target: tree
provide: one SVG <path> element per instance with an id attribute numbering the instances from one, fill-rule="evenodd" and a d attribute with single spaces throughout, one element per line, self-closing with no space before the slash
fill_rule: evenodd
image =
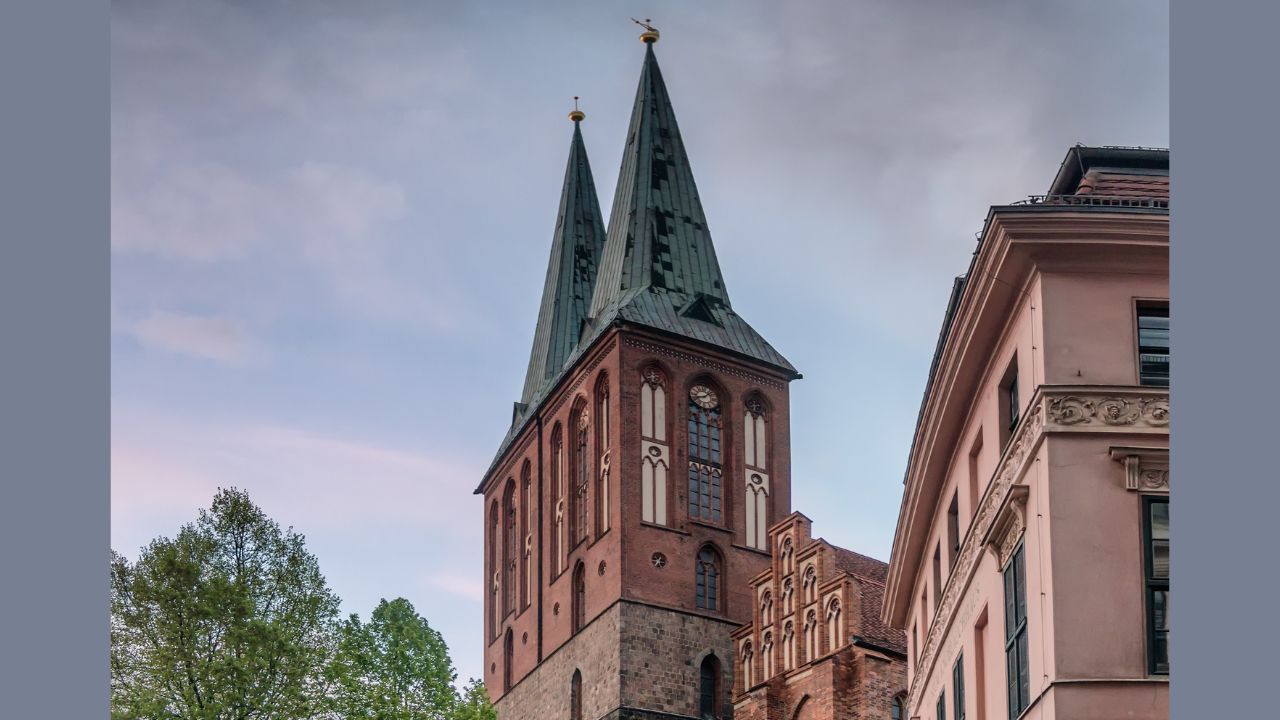
<path id="1" fill-rule="evenodd" d="M 490 702 L 486 689 L 482 681 L 472 678 L 465 687 L 454 715 L 454 720 L 497 720 L 496 711 Z"/>
<path id="2" fill-rule="evenodd" d="M 161 537 L 142 550 L 135 564 L 113 551 L 111 558 L 111 705 L 113 718 L 171 718 L 185 720 L 229 720 L 313 718 L 325 711 L 328 693 L 324 671 L 335 651 L 333 629 L 338 616 L 338 598 L 329 590 L 314 557 L 305 548 L 304 537 L 290 528 L 284 531 L 251 502 L 245 491 L 219 489 L 208 511 L 201 509 L 197 521 L 183 526 L 174 539 Z"/>
<path id="3" fill-rule="evenodd" d="M 444 639 L 415 610 L 409 601 L 398 598 L 391 601 L 382 600 L 372 614 L 368 624 L 362 623 L 358 615 L 352 614 L 340 627 L 337 657 L 330 674 L 335 681 L 335 702 L 337 713 L 344 718 L 368 718 L 376 720 L 450 720 L 459 701 L 452 684 L 456 676 Z"/>

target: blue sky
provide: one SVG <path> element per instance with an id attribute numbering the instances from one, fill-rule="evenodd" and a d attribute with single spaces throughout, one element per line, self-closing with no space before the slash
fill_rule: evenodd
<path id="1" fill-rule="evenodd" d="M 582 95 L 583 132 L 605 212 L 611 200 L 643 51 L 629 17 L 651 17 L 664 34 L 656 49 L 682 130 L 734 307 L 805 374 L 792 387 L 793 503 L 832 542 L 887 560 L 913 426 L 951 279 L 965 270 L 988 206 L 1044 191 L 1070 144 L 1168 145 L 1168 10 L 1163 2 L 910 1 L 469 3 L 455 2 L 171 2 L 120 0 L 112 4 L 112 545 L 131 558 L 152 537 L 173 533 L 223 486 L 243 487 L 272 517 L 303 532 L 346 611 L 367 615 L 381 597 L 405 596 L 446 638 L 462 678 L 481 675 L 481 503 L 470 494 L 495 451 L 522 385 L 570 137 L 572 96 Z"/>

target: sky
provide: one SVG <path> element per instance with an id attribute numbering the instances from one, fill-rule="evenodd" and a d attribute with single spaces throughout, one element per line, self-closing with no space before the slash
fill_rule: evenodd
<path id="1" fill-rule="evenodd" d="M 346 611 L 368 616 L 380 598 L 407 597 L 447 641 L 461 680 L 482 675 L 482 502 L 472 494 L 503 436 L 523 383 L 572 130 L 566 114 L 581 95 L 582 128 L 603 210 L 609 210 L 644 49 L 629 18 L 651 18 L 663 35 L 655 48 L 678 118 L 734 308 L 804 374 L 791 386 L 793 503 L 828 541 L 888 560 L 915 419 L 952 279 L 965 271 L 988 208 L 1044 192 L 1071 144 L 1168 146 L 1168 8 L 1157 1 L 874 0 L 577 2 L 201 1 L 117 0 L 112 5 L 112 547 L 132 559 L 155 536 L 171 536 L 223 487 L 240 487 L 275 520 L 302 533 Z"/>

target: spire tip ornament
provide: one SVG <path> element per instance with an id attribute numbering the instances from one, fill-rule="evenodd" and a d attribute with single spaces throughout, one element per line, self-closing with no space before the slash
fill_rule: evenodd
<path id="1" fill-rule="evenodd" d="M 641 33 L 640 37 L 641 41 L 647 44 L 652 44 L 657 42 L 660 35 L 658 29 L 650 25 L 651 19 L 647 18 L 642 22 L 634 18 L 631 18 L 633 22 L 645 29 L 645 32 Z"/>
<path id="2" fill-rule="evenodd" d="M 578 103 L 579 97 L 574 95 L 574 109 L 568 114 L 568 118 L 575 123 L 580 122 L 585 118 L 585 113 L 579 110 Z"/>

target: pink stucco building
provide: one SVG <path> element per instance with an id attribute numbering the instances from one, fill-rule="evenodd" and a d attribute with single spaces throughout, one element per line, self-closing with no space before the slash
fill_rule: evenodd
<path id="1" fill-rule="evenodd" d="M 970 268 L 953 289 L 915 431 L 885 590 L 883 620 L 906 633 L 908 667 L 905 717 L 938 720 L 1028 718 L 1168 718 L 1168 426 L 1168 151 L 1133 148 L 1071 147 L 1047 194 L 1019 204 L 991 208 Z"/>

